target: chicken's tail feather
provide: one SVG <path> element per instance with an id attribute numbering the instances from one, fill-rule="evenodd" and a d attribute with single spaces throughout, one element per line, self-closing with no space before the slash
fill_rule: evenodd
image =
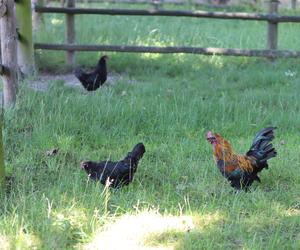
<path id="1" fill-rule="evenodd" d="M 268 127 L 259 131 L 254 138 L 251 146 L 249 151 L 246 154 L 247 156 L 254 157 L 256 161 L 256 172 L 260 171 L 264 168 L 268 167 L 267 161 L 272 158 L 275 157 L 277 153 L 271 142 L 274 138 L 274 131 L 277 127 Z"/>
<path id="2" fill-rule="evenodd" d="M 139 161 L 143 156 L 143 155 L 145 152 L 145 145 L 144 147 L 143 143 L 139 143 L 135 145 L 132 151 L 128 153 L 126 157 L 125 156 L 124 161 L 129 161 L 131 165 L 134 169 L 136 169 Z"/>

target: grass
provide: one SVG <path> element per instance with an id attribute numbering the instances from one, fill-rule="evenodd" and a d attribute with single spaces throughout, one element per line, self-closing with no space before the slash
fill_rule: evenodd
<path id="1" fill-rule="evenodd" d="M 17 106 L 6 112 L 4 133 L 7 172 L 15 178 L 9 193 L 0 204 L 0 246 L 9 249 L 87 249 L 94 241 L 99 249 L 109 239 L 111 249 L 120 240 L 124 240 L 123 248 L 133 249 L 122 235 L 150 225 L 137 244 L 139 248 L 182 249 L 300 249 L 300 158 L 299 154 L 300 108 L 300 67 L 296 60 L 278 60 L 272 63 L 262 59 L 211 57 L 186 55 L 110 54 L 109 69 L 111 74 L 119 73 L 123 76 L 115 85 L 105 86 L 95 93 L 87 93 L 77 88 L 64 87 L 60 82 L 50 82 L 51 88 L 46 92 L 37 92 L 26 87 L 26 81 L 21 86 Z M 265 26 L 256 22 L 243 22 L 164 18 L 116 17 L 113 22 L 109 17 L 90 17 L 82 16 L 77 23 L 79 42 L 124 44 L 185 45 L 264 48 Z M 233 144 L 236 151 L 246 152 L 255 133 L 261 128 L 270 125 L 278 126 L 274 143 L 279 155 L 270 161 L 270 169 L 261 173 L 262 184 L 254 184 L 250 192 L 235 193 L 221 176 L 213 161 L 210 145 L 205 141 L 205 132 L 209 129 L 219 132 Z M 140 165 L 132 185 L 119 190 L 105 190 L 100 184 L 89 182 L 79 167 L 80 160 L 120 159 L 139 141 L 144 142 L 147 151 Z M 38 56 L 41 69 L 64 71 L 62 53 L 42 51 Z M 38 34 L 38 41 L 63 42 L 63 25 L 54 23 Z M 280 46 L 299 50 L 299 44 L 293 42 L 297 33 L 297 25 L 286 25 L 284 36 L 281 32 Z M 99 55 L 95 53 L 78 53 L 77 62 L 91 66 Z M 47 157 L 44 152 L 52 148 L 59 148 L 58 155 Z M 169 218 L 177 218 L 179 226 L 164 227 L 163 223 L 169 224 Z M 181 216 L 188 217 L 192 227 L 188 229 L 182 225 Z M 116 232 L 117 238 L 105 238 L 108 232 Z M 163 230 L 151 225 L 154 221 L 161 223 Z M 48 15 L 47 21 L 60 19 L 55 15 Z M 117 231 L 118 225 L 123 225 L 123 230 Z"/>

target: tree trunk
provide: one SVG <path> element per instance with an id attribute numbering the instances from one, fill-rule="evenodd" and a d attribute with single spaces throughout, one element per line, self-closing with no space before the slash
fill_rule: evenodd
<path id="1" fill-rule="evenodd" d="M 10 106 L 14 104 L 16 100 L 17 74 L 17 39 L 15 18 L 14 9 L 14 1 L 7 1 L 7 10 L 5 15 L 0 18 L 1 35 L 1 46 L 2 64 L 4 68 L 4 71 L 2 75 L 3 87 L 4 106 L 6 107 Z"/>
<path id="2" fill-rule="evenodd" d="M 296 4 L 297 0 L 291 0 L 291 8 L 295 10 L 296 8 L 297 2 Z"/>
<path id="3" fill-rule="evenodd" d="M 1 114 L 0 123 L 0 194 L 4 189 L 5 191 L 5 173 L 4 156 L 4 150 L 3 141 L 2 132 L 3 118 L 3 114 Z"/>
<path id="4" fill-rule="evenodd" d="M 27 75 L 31 75 L 35 72 L 34 59 L 34 54 L 32 34 L 32 30 L 31 9 L 31 0 L 23 0 L 21 1 L 16 1 L 16 15 L 18 30 L 18 64 L 20 69 L 23 74 Z"/>

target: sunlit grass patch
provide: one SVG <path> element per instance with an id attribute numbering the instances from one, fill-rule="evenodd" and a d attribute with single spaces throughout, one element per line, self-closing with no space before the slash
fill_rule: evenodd
<path id="1" fill-rule="evenodd" d="M 26 230 L 21 230 L 16 236 L 12 245 L 12 249 L 31 249 L 36 250 L 40 248 L 41 246 L 41 242 L 38 236 L 30 233 L 27 233 Z"/>
<path id="2" fill-rule="evenodd" d="M 51 20 L 51 24 L 54 25 L 62 25 L 64 23 L 62 19 L 54 18 L 52 19 Z"/>
<path id="3" fill-rule="evenodd" d="M 7 250 L 11 249 L 10 248 L 10 241 L 7 236 L 3 235 L 0 234 L 0 247 L 1 245 L 0 249 Z"/>
<path id="4" fill-rule="evenodd" d="M 194 227 L 192 217 L 188 216 L 164 216 L 154 211 L 146 211 L 132 215 L 125 215 L 120 218 L 117 218 L 94 236 L 93 240 L 84 247 L 84 249 L 118 249 L 125 246 L 131 249 L 149 249 L 148 244 L 153 234 L 158 235 L 156 234 L 162 235 L 171 230 L 178 232 L 185 232 L 190 230 Z M 162 247 L 158 249 L 170 249 L 167 247 Z M 117 234 L 117 240 L 115 239 Z"/>
<path id="5" fill-rule="evenodd" d="M 195 235 L 200 235 L 204 232 L 213 228 L 221 225 L 224 221 L 224 217 L 219 212 L 214 213 L 198 214 L 191 216 L 187 217 L 183 217 L 182 222 L 181 220 L 182 225 L 179 224 L 177 227 L 172 227 L 160 230 L 153 232 L 146 237 L 145 244 L 151 246 L 160 247 L 167 246 L 171 249 L 175 249 L 180 248 L 181 242 L 185 242 L 185 238 L 192 237 Z M 181 219 L 179 216 L 178 220 Z"/>

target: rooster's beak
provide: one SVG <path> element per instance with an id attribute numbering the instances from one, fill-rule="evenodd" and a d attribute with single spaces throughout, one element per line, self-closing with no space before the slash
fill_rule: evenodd
<path id="1" fill-rule="evenodd" d="M 210 131 L 208 131 L 206 136 L 206 140 L 210 142 L 211 143 L 217 140 L 216 139 L 216 138 L 214 134 Z"/>
<path id="2" fill-rule="evenodd" d="M 212 132 L 210 131 L 208 131 L 206 137 L 207 140 L 211 139 L 209 138 L 214 138 L 214 136 Z"/>

